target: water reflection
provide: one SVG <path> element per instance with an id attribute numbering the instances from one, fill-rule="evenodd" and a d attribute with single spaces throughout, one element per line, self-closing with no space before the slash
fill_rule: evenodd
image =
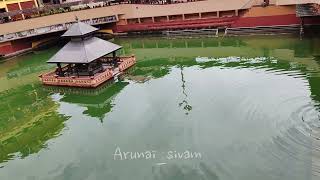
<path id="1" fill-rule="evenodd" d="M 183 67 L 180 67 L 181 71 L 181 75 L 182 87 L 181 85 L 182 89 L 182 92 L 184 96 L 183 100 L 179 104 L 180 107 L 184 107 L 182 108 L 186 111 L 185 114 L 187 115 L 190 113 L 188 112 L 192 110 L 192 106 L 190 105 L 189 104 L 187 100 L 188 95 L 187 95 L 185 87 L 186 87 L 185 84 L 184 76 L 183 71 Z"/>
<path id="2" fill-rule="evenodd" d="M 85 115 L 98 118 L 101 122 L 102 123 L 105 116 L 108 112 L 110 112 L 113 106 L 112 101 L 113 99 L 123 88 L 129 84 L 128 82 L 124 82 L 120 81 L 116 82 L 112 81 L 109 81 L 104 84 L 96 89 L 93 90 L 91 89 L 61 88 L 55 87 L 55 91 L 60 91 L 64 92 L 63 97 L 60 101 L 69 103 L 76 104 L 82 107 L 84 107 L 87 109 L 82 113 Z"/>
<path id="3" fill-rule="evenodd" d="M 272 144 L 268 144 L 264 151 L 268 149 L 270 154 L 263 154 L 271 160 L 275 157 L 276 161 L 287 156 L 288 164 L 292 164 L 292 159 L 299 159 L 298 164 L 304 164 L 305 169 L 313 169 L 312 173 L 307 173 L 299 171 L 299 166 L 290 165 L 291 169 L 295 169 L 303 174 L 305 179 L 310 179 L 312 175 L 318 175 L 318 171 L 319 167 L 315 165 L 320 161 L 315 154 L 319 154 L 318 149 L 320 145 L 318 141 L 320 135 L 319 130 L 319 100 L 320 94 L 319 63 L 317 60 L 319 53 L 319 47 L 318 40 L 310 39 L 300 41 L 294 38 L 289 38 L 284 40 L 272 38 L 254 38 L 248 38 L 225 40 L 210 39 L 172 40 L 170 41 L 158 39 L 150 40 L 141 39 L 125 42 L 129 44 L 126 51 L 131 51 L 138 55 L 149 64 L 155 60 L 154 64 L 158 63 L 167 68 L 175 66 L 180 67 L 184 66 L 187 67 L 198 65 L 203 69 L 215 67 L 225 68 L 248 69 L 255 71 L 261 69 L 267 73 L 289 76 L 299 79 L 304 79 L 311 93 L 310 97 L 314 100 L 305 104 L 300 104 L 296 111 L 292 112 L 287 123 L 301 121 L 304 123 L 297 127 L 291 128 L 286 132 L 282 132 L 284 137 L 277 136 L 272 140 Z M 209 58 L 213 57 L 218 58 L 213 61 L 202 63 L 193 62 L 200 54 Z M 283 105 L 290 103 L 302 103 L 303 96 L 285 100 L 281 104 Z M 256 118 L 257 111 L 253 111 L 252 118 Z M 293 175 L 286 175 L 292 179 L 297 178 Z M 157 68 L 152 68 L 154 73 Z M 138 63 L 136 68 L 140 68 Z M 166 72 L 170 73 L 170 69 Z"/>
<path id="4" fill-rule="evenodd" d="M 0 125 L 0 138 L 1 142 L 0 147 L 0 163 L 15 158 L 24 158 L 31 154 L 39 152 L 41 149 L 46 147 L 46 142 L 59 134 L 64 127 L 63 122 L 69 118 L 56 112 L 58 106 L 42 89 L 39 85 L 32 84 L 30 85 L 24 85 L 17 89 L 13 89 L 0 93 L 0 118 L 1 116 Z"/>
<path id="5" fill-rule="evenodd" d="M 0 179 L 22 179 L 26 177 L 37 179 L 102 179 L 106 177 L 110 179 L 250 179 L 311 179 L 312 175 L 317 176 L 319 149 L 320 125 L 319 114 L 320 92 L 319 40 L 315 39 L 300 40 L 292 37 L 243 37 L 243 38 L 207 39 L 179 39 L 175 40 L 155 39 L 117 39 L 124 47 L 122 54 L 136 54 L 139 62 L 118 81 L 108 83 L 96 90 L 47 87 L 43 89 L 36 79 L 29 80 L 28 76 L 33 76 L 46 69 L 36 60 L 7 64 L 7 68 L 0 69 L 0 83 L 6 86 L 0 90 L 0 117 L 6 117 L 0 121 L 1 147 L 1 161 L 4 167 L 0 169 Z M 159 157 L 150 160 L 114 161 L 112 155 L 118 146 L 127 151 L 141 151 L 153 149 L 159 152 Z M 162 154 L 170 150 L 182 151 L 187 150 L 201 152 L 204 158 L 191 160 L 175 159 L 169 160 Z M 18 79 L 28 80 L 31 84 L 16 83 Z M 14 173 L 16 169 L 22 170 L 19 174 Z M 32 164 L 35 168 L 24 166 Z M 103 123 L 90 120 L 95 119 Z"/>

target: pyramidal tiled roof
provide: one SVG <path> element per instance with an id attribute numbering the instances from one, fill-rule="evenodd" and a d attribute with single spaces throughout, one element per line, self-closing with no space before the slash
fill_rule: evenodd
<path id="1" fill-rule="evenodd" d="M 120 46 L 112 43 L 101 39 L 96 37 L 91 37 L 93 38 L 86 39 L 82 41 L 71 41 L 68 43 L 57 53 L 50 59 L 46 62 L 51 63 L 89 63 L 103 56 L 111 53 L 123 47 Z"/>
<path id="2" fill-rule="evenodd" d="M 82 36 L 98 30 L 98 29 L 85 23 L 78 21 L 78 22 L 72 25 L 62 36 L 63 37 L 71 37 Z"/>

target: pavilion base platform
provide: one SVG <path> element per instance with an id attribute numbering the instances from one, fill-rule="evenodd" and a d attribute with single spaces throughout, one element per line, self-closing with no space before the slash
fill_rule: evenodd
<path id="1" fill-rule="evenodd" d="M 61 76 L 57 75 L 57 69 L 54 71 L 43 74 L 39 76 L 40 80 L 44 85 L 61 86 L 78 87 L 89 88 L 93 88 L 97 87 L 107 81 L 111 79 L 115 76 L 122 73 L 127 69 L 134 65 L 136 63 L 136 59 L 135 56 L 130 56 L 126 57 L 118 57 L 118 65 L 117 67 L 107 66 L 102 66 L 104 67 L 102 71 L 94 74 L 93 76 L 76 76 L 78 75 Z M 103 58 L 105 59 L 101 59 L 103 63 L 103 61 L 108 61 L 108 58 Z M 62 67 L 62 71 L 68 67 L 66 66 Z"/>

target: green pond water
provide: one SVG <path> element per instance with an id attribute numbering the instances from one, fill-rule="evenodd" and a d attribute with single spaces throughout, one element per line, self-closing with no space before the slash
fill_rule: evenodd
<path id="1" fill-rule="evenodd" d="M 304 180 L 319 179 L 320 165 L 320 39 L 310 38 L 301 39 L 289 36 L 268 36 L 262 37 L 183 39 L 138 38 L 134 39 L 119 39 L 113 40 L 124 47 L 118 54 L 136 54 L 137 64 L 124 75 L 112 82 L 107 82 L 96 90 L 68 88 L 45 87 L 40 84 L 38 75 L 55 67 L 45 63 L 59 48 L 57 47 L 19 57 L 0 63 L 0 180 L 7 180 L 185 180 Z"/>

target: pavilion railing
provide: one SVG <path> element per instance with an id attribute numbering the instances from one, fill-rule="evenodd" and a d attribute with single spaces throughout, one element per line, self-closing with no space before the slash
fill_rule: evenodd
<path id="1" fill-rule="evenodd" d="M 136 59 L 135 56 L 130 56 L 128 57 L 121 57 L 121 61 L 122 60 L 118 67 L 119 69 L 119 71 L 123 71 L 129 68 L 135 64 L 136 63 Z"/>
<path id="2" fill-rule="evenodd" d="M 96 87 L 103 83 L 104 82 L 110 79 L 114 76 L 114 73 L 112 69 L 107 69 L 101 73 L 98 73 L 93 76 L 67 76 L 61 77 L 56 74 L 57 70 L 56 68 L 56 70 L 39 76 L 41 81 L 44 83 L 42 84 L 51 85 L 65 86 L 82 87 Z M 132 66 L 136 63 L 136 59 L 135 56 L 126 56 L 124 57 L 119 57 L 120 61 L 119 60 L 119 65 L 118 67 L 120 72 L 121 72 L 127 69 Z M 62 71 L 66 71 L 68 67 L 64 66 L 63 68 L 62 66 Z"/>
<path id="3" fill-rule="evenodd" d="M 106 81 L 112 78 L 113 76 L 113 71 L 109 69 L 105 70 L 105 71 L 94 76 L 82 76 L 78 77 L 74 76 L 61 77 L 55 74 L 55 72 L 51 72 L 40 76 L 42 83 L 48 85 L 57 85 L 64 86 L 83 87 L 96 87 Z"/>

